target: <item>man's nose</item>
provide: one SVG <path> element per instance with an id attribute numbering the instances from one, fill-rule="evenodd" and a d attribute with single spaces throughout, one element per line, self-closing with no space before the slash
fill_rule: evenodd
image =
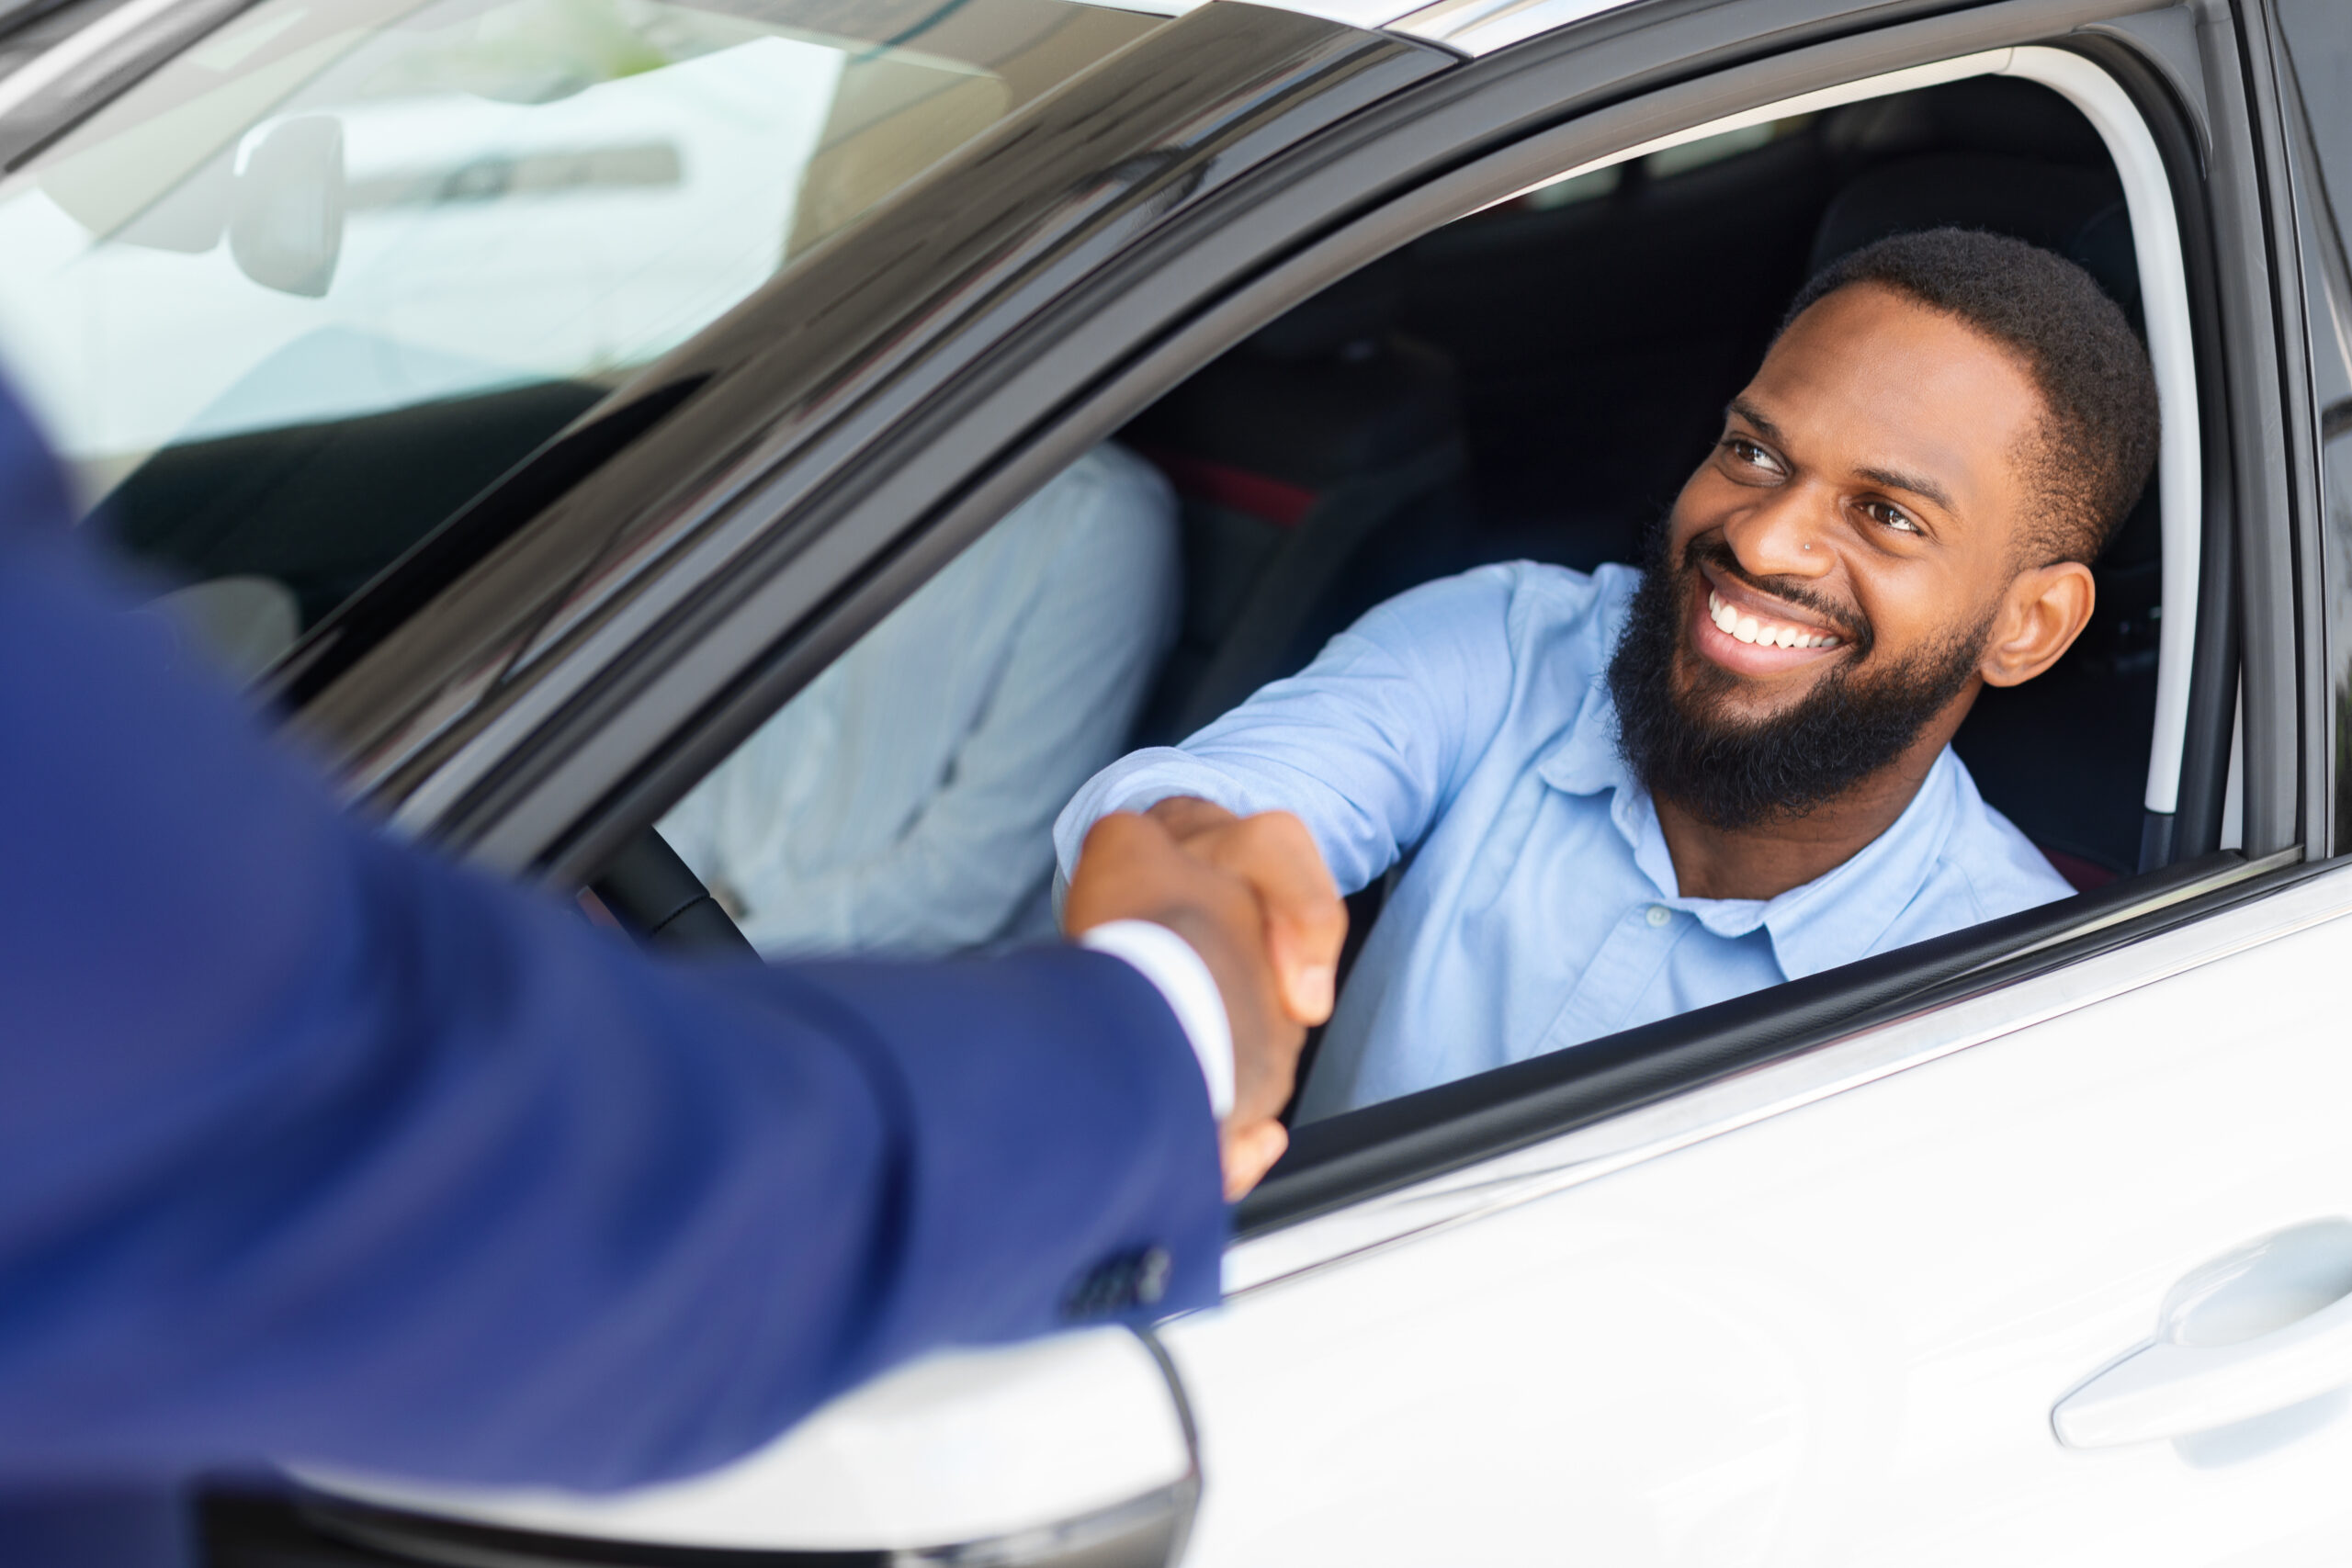
<path id="1" fill-rule="evenodd" d="M 1753 577 L 1791 576 L 1813 579 L 1826 576 L 1833 568 L 1828 536 L 1834 523 L 1835 500 L 1800 483 L 1770 493 L 1760 503 L 1732 519 L 1725 527 L 1725 537 L 1740 567 Z"/>

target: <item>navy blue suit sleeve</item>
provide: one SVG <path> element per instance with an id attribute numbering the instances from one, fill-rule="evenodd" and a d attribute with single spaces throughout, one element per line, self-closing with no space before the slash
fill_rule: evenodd
<path id="1" fill-rule="evenodd" d="M 0 1486 L 102 1474 L 169 1474 L 247 1455 L 298 1455 L 432 1476 L 605 1488 L 691 1472 L 755 1447 L 845 1385 L 925 1348 L 1046 1331 L 1099 1265 L 1160 1247 L 1174 1261 L 1160 1311 L 1214 1301 L 1224 1224 L 1214 1128 L 1195 1061 L 1159 994 L 1119 961 L 1059 946 L 983 963 L 681 969 L 659 964 L 562 907 L 376 836 L 337 810 L 319 779 L 186 656 L 171 626 L 125 602 L 67 530 L 61 482 L 12 405 L 0 403 Z"/>

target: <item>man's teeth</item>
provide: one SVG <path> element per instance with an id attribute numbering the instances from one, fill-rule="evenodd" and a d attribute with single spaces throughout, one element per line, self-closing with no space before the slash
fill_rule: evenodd
<path id="1" fill-rule="evenodd" d="M 1824 648 L 1837 645 L 1841 640 L 1834 635 L 1812 633 L 1792 626 L 1763 621 L 1731 607 L 1712 589 L 1707 599 L 1710 615 L 1719 628 L 1741 642 L 1784 648 Z"/>

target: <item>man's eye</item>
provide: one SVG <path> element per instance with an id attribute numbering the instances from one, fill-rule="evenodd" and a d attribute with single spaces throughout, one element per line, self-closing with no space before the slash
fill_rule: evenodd
<path id="1" fill-rule="evenodd" d="M 1883 502 L 1871 502 L 1863 503 L 1862 510 L 1871 520 L 1895 531 L 1917 535 L 1922 532 L 1917 524 L 1896 507 Z"/>
<path id="2" fill-rule="evenodd" d="M 1723 442 L 1724 448 L 1736 460 L 1745 465 L 1773 473 L 1781 471 L 1777 459 L 1755 443 L 1737 436 L 1730 436 Z"/>

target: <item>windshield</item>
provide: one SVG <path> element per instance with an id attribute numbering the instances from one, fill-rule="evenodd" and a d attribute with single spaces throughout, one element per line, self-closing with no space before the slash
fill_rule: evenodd
<path id="1" fill-rule="evenodd" d="M 1054 0 L 265 0 L 173 60 L 0 183 L 0 357 L 74 469 L 85 509 L 169 580 L 212 584 L 184 597 L 249 667 L 265 661 L 468 500 L 645 365 L 689 337 L 829 234 L 1019 106 L 1155 26 L 1159 18 Z"/>

